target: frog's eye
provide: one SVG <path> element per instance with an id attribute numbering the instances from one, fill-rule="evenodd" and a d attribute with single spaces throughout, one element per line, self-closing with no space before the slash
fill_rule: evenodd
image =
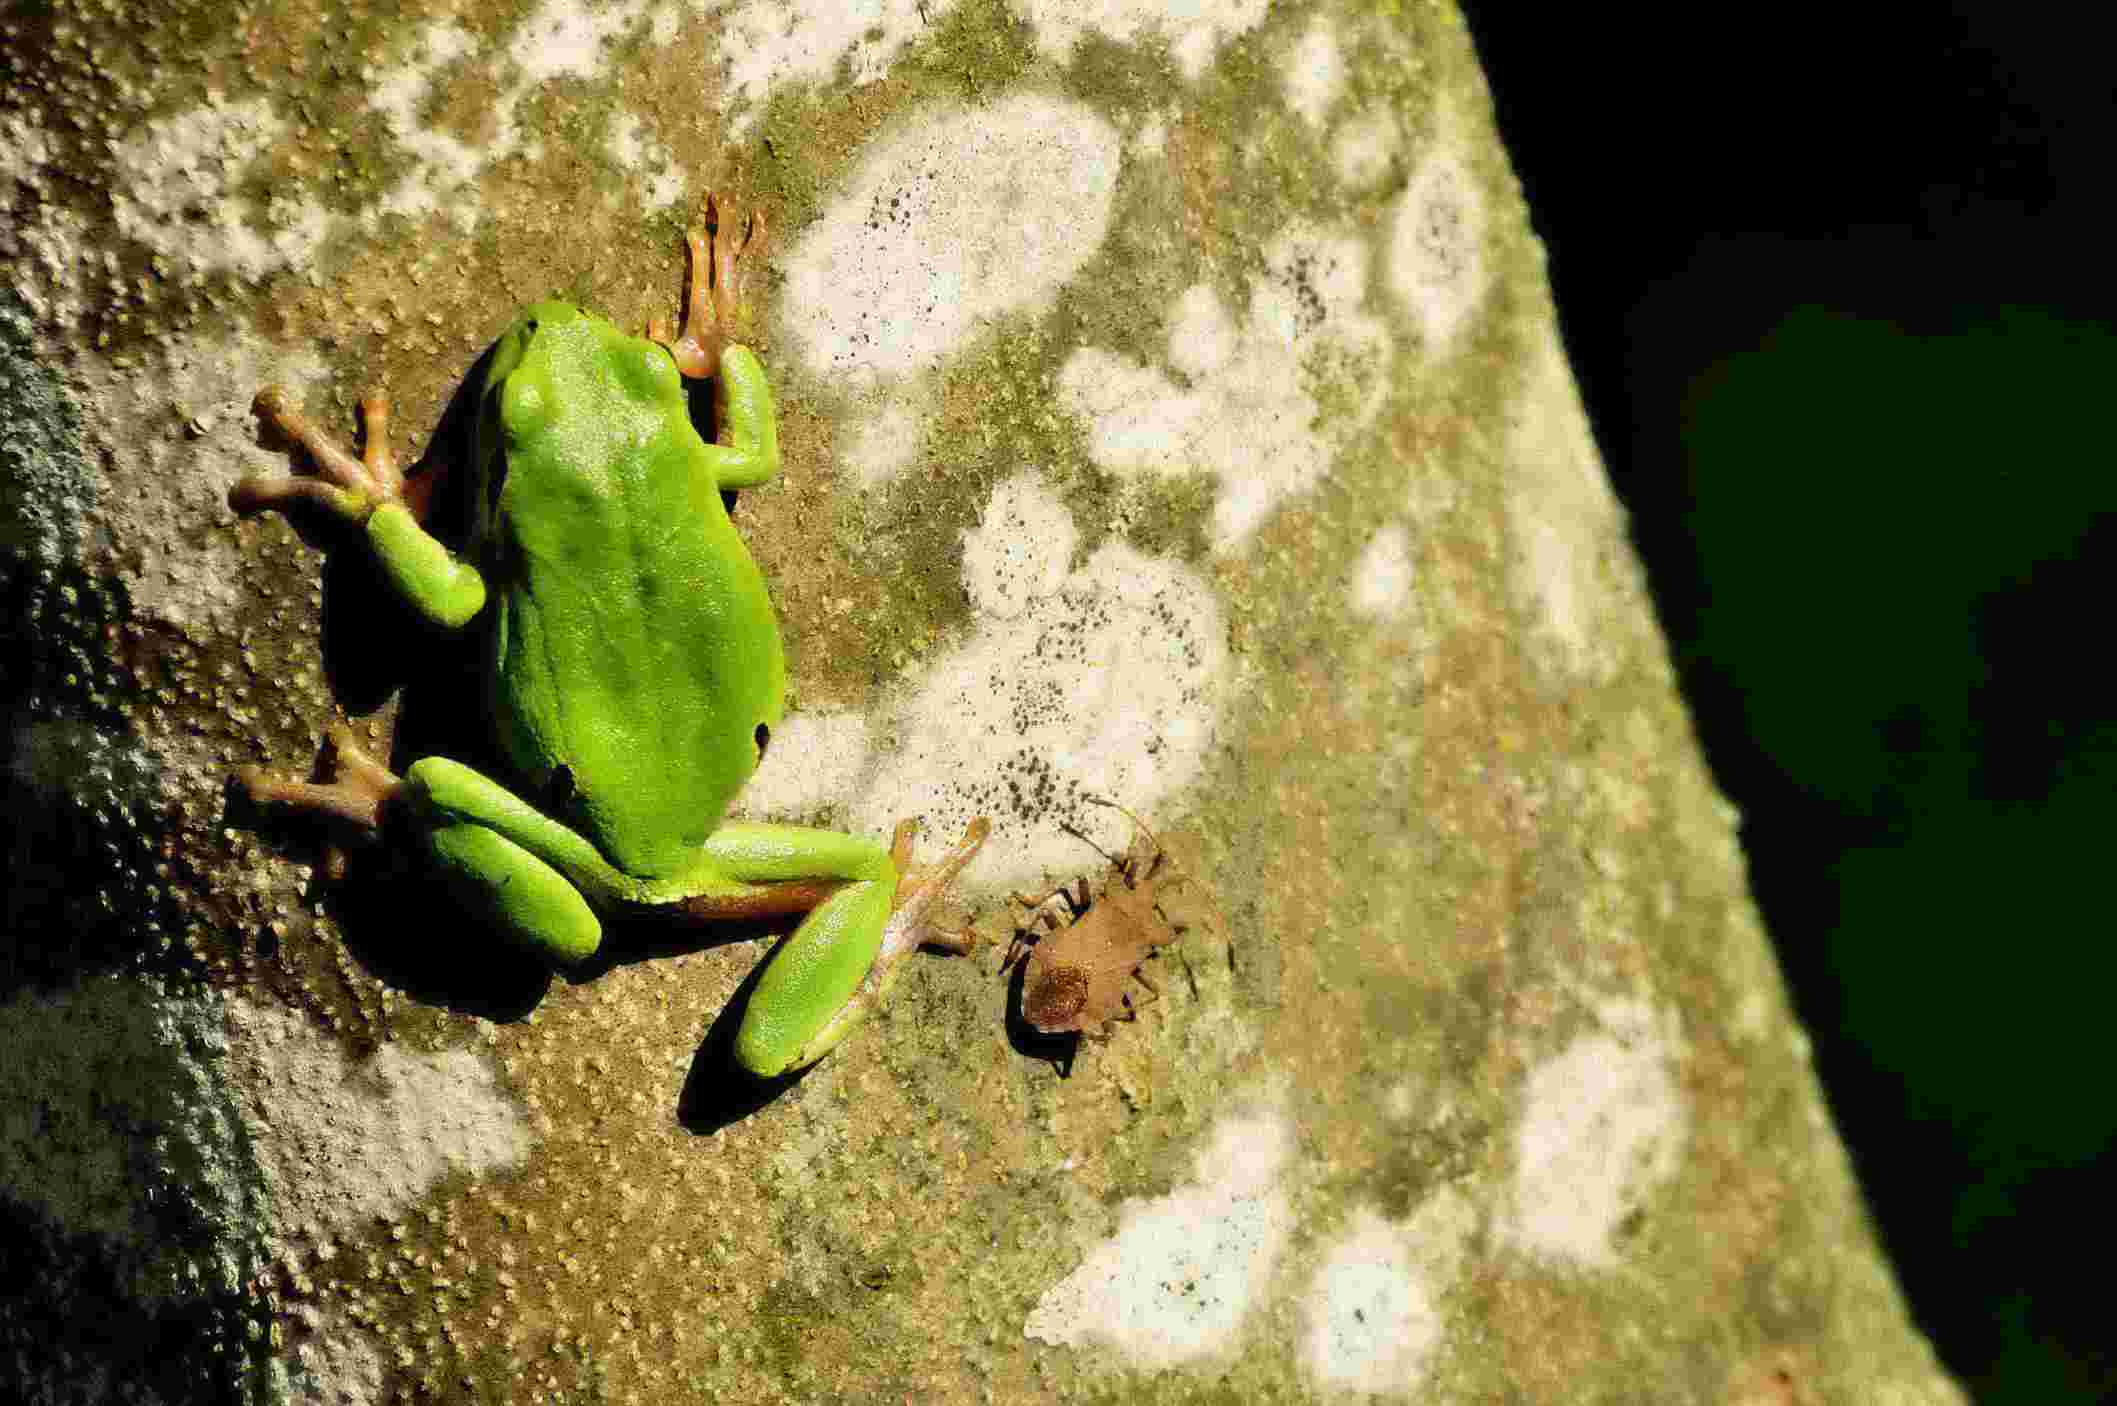
<path id="1" fill-rule="evenodd" d="M 768 748 L 770 740 L 770 730 L 767 724 L 759 723 L 754 732 L 754 740 L 757 751 L 758 759 L 762 760 Z"/>

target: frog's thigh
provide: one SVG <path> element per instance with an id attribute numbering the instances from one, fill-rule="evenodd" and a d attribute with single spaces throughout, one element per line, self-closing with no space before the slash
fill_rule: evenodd
<path id="1" fill-rule="evenodd" d="M 725 877 L 747 884 L 766 884 L 808 880 L 886 880 L 893 890 L 897 876 L 887 849 L 861 836 L 808 827 L 755 823 L 734 823 L 723 826 L 706 840 L 704 850 Z"/>
<path id="2" fill-rule="evenodd" d="M 554 960 L 570 964 L 592 955 L 600 944 L 600 923 L 579 891 L 563 874 L 523 847 L 495 831 L 473 822 L 442 824 L 423 832 L 422 844 L 460 902 L 489 925 L 521 941 Z"/>

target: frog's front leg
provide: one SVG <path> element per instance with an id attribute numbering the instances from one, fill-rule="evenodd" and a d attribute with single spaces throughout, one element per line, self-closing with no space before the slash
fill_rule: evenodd
<path id="1" fill-rule="evenodd" d="M 686 232 L 689 267 L 682 331 L 672 337 L 661 317 L 651 320 L 647 336 L 667 348 L 680 373 L 693 380 L 716 376 L 717 425 L 725 442 L 706 445 L 709 462 L 721 489 L 750 488 L 770 480 L 779 470 L 775 406 L 759 359 L 749 347 L 733 344 L 732 335 L 741 313 L 741 288 L 745 258 L 764 238 L 764 221 L 754 214 L 740 235 L 715 198 L 708 194 L 704 226 Z"/>
<path id="2" fill-rule="evenodd" d="M 395 588 L 429 620 L 450 629 L 466 624 L 484 606 L 485 586 L 480 574 L 425 531 L 408 500 L 406 481 L 388 445 L 388 398 L 376 391 L 361 402 L 366 441 L 357 460 L 305 417 L 282 387 L 267 385 L 256 396 L 256 411 L 308 454 L 318 470 L 314 478 L 286 475 L 246 477 L 229 492 L 230 507 L 245 515 L 305 502 L 364 529 L 369 545 Z"/>
<path id="3" fill-rule="evenodd" d="M 731 915 L 746 899 L 823 878 L 841 882 L 771 956 L 749 1000 L 735 1040 L 736 1061 L 752 1073 L 767 1078 L 803 1068 L 834 1048 L 883 997 L 901 970 L 901 958 L 936 935 L 927 921 L 933 904 L 983 843 L 990 826 L 982 819 L 971 824 L 962 841 L 931 870 L 905 878 L 899 864 L 909 854 L 908 831 L 902 828 L 892 851 L 863 838 L 822 830 L 767 824 L 731 824 L 707 840 L 708 859 L 738 886 L 718 900 Z"/>

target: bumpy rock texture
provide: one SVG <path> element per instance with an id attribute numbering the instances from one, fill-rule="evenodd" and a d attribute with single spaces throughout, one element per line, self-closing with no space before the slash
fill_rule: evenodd
<path id="1" fill-rule="evenodd" d="M 436 19 L 360 4 L 62 3 L 0 11 L 0 553 L 11 841 L 0 957 L 0 1282 L 39 1286 L 0 1304 L 0 1394 L 39 1400 L 1257 1400 L 1954 1402 L 1879 1258 L 1744 886 L 1734 818 L 1706 776 L 1559 345 L 1543 270 L 1459 16 L 1424 0 L 728 0 L 469 0 Z M 493 951 L 412 874 L 367 854 L 346 888 L 322 881 L 318 837 L 235 806 L 223 777 L 244 761 L 300 772 L 338 716 L 400 751 L 465 693 L 336 536 L 230 516 L 226 487 L 283 461 L 246 412 L 254 388 L 277 379 L 328 423 L 379 384 L 422 447 L 478 353 L 524 300 L 558 293 L 633 325 L 674 305 L 680 231 L 710 187 L 774 231 L 750 330 L 783 397 L 785 476 L 740 498 L 736 518 L 771 580 L 792 652 L 793 712 L 742 810 L 875 831 L 916 813 L 932 844 L 984 813 L 995 833 L 969 877 L 985 952 L 916 966 L 882 1017 L 799 1083 L 753 1092 L 726 1073 L 724 1008 L 762 950 L 757 932 L 622 936 L 592 973 L 558 981 Z M 1069 1049 L 1032 1038 L 995 973 L 1010 892 L 1098 873 L 1131 832 L 1102 796 L 1140 813 L 1202 894 L 1190 931 L 1154 960 L 1163 998 L 1107 1045 Z"/>

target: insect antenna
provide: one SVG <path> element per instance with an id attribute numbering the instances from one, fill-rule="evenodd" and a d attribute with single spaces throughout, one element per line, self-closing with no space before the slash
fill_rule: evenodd
<path id="1" fill-rule="evenodd" d="M 1154 846 L 1157 852 L 1165 852 L 1162 844 L 1136 813 L 1115 800 L 1085 795 L 1081 798 L 1089 803 L 1117 810 L 1128 818 L 1131 822 Z"/>
<path id="2" fill-rule="evenodd" d="M 1083 831 L 1066 821 L 1061 821 L 1059 827 L 1063 831 L 1082 841 L 1115 867 L 1121 862 L 1097 843 Z M 1110 804 L 1106 802 L 1094 801 L 1098 804 Z M 1095 798 L 1084 798 L 1093 801 Z"/>

